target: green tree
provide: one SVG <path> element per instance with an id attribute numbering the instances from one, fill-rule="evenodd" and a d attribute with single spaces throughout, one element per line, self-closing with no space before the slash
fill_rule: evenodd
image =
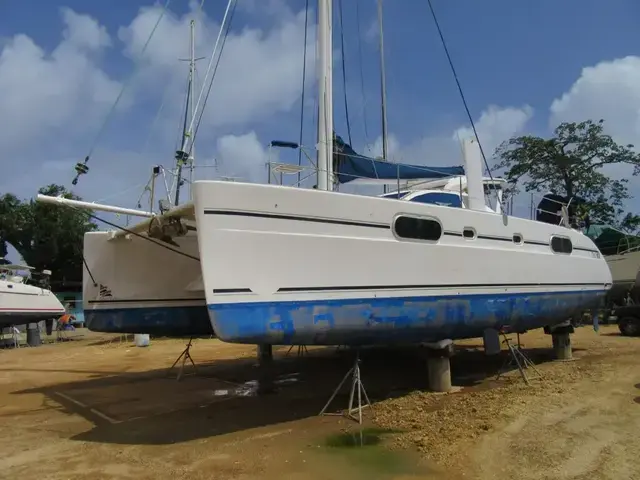
<path id="1" fill-rule="evenodd" d="M 97 229 L 97 225 L 92 222 L 85 212 L 70 207 L 45 204 L 32 199 L 22 201 L 12 194 L 4 194 L 0 199 L 0 257 L 7 254 L 7 242 L 15 248 L 27 264 L 39 271 L 45 269 L 52 270 L 51 284 L 54 290 L 72 282 L 79 282 L 82 278 L 82 250 L 84 233 Z M 59 185 L 52 184 L 40 189 L 39 193 L 52 196 L 61 196 L 71 199 L 81 199 Z"/>
<path id="2" fill-rule="evenodd" d="M 570 198 L 580 198 L 593 223 L 607 223 L 628 229 L 640 226 L 640 217 L 633 214 L 625 214 L 625 201 L 631 198 L 628 188 L 628 178 L 615 179 L 602 172 L 606 166 L 627 164 L 633 166 L 633 176 L 640 174 L 640 155 L 633 150 L 634 145 L 621 145 L 615 142 L 612 137 L 604 133 L 603 120 L 596 122 L 588 120 L 580 123 L 562 123 L 555 129 L 554 136 L 548 139 L 531 136 L 522 136 L 513 138 L 501 144 L 495 152 L 500 162 L 495 166 L 496 170 L 505 170 L 504 176 L 509 183 L 513 193 L 517 192 L 520 183 L 524 186 L 525 191 L 543 193 L 551 192 Z"/>

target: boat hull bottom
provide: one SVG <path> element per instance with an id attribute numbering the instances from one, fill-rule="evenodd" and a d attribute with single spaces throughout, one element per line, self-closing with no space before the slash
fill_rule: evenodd
<path id="1" fill-rule="evenodd" d="M 86 325 L 89 330 L 98 332 L 131 334 L 142 333 L 160 336 L 205 336 L 214 335 L 205 304 L 193 306 L 155 307 L 131 308 L 117 308 L 84 310 L 84 316 Z"/>
<path id="2" fill-rule="evenodd" d="M 364 345 L 432 342 L 447 339 L 459 339 L 481 337 L 485 329 L 509 326 L 511 330 L 521 332 L 559 323 L 581 314 L 586 310 L 600 307 L 607 290 L 533 293 L 514 293 L 459 295 L 418 297 L 373 298 L 336 300 L 262 302 L 258 303 L 213 304 L 208 306 L 213 327 L 221 340 L 234 343 L 287 345 L 294 344 L 323 345 Z"/>
<path id="3" fill-rule="evenodd" d="M 31 311 L 27 312 L 8 312 L 10 313 L 3 312 L 0 316 L 0 330 L 12 326 L 23 325 L 33 323 L 37 323 L 46 320 L 56 319 L 63 315 L 65 311 L 58 311 L 53 310 L 49 311 L 41 311 L 35 312 Z"/>

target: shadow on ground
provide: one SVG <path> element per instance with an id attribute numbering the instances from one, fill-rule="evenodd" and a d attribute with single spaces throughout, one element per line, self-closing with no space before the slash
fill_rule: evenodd
<path id="1" fill-rule="evenodd" d="M 169 376 L 166 368 L 138 373 L 112 373 L 95 372 L 95 378 L 47 387 L 20 391 L 15 394 L 40 393 L 60 404 L 68 413 L 79 414 L 94 423 L 94 429 L 73 437 L 77 440 L 102 443 L 164 445 L 211 437 L 269 425 L 274 425 L 316 416 L 353 363 L 354 351 L 331 348 L 312 349 L 302 357 L 297 357 L 294 350 L 286 357 L 288 346 L 274 350 L 273 375 L 279 380 L 275 393 L 252 396 L 251 384 L 259 378 L 260 371 L 253 358 L 229 359 L 197 364 L 197 375 L 185 376 L 180 382 L 176 382 L 175 371 Z M 427 368 L 424 348 L 413 347 L 400 349 L 365 348 L 361 352 L 361 379 L 372 402 L 402 396 L 412 391 L 427 389 Z M 500 385 L 504 380 L 495 381 L 495 376 L 504 364 L 508 353 L 490 357 L 485 355 L 480 345 L 459 346 L 451 362 L 454 385 L 463 387 L 459 394 Z M 553 360 L 552 349 L 528 349 L 524 350 L 536 365 Z M 329 411 L 335 412 L 347 408 L 349 388 L 348 381 L 329 407 Z M 192 353 L 198 362 L 197 344 Z"/>

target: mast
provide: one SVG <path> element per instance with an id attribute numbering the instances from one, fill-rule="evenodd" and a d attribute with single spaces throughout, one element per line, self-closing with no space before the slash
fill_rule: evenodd
<path id="1" fill-rule="evenodd" d="M 174 202 L 175 206 L 179 206 L 180 192 L 182 181 L 182 174 L 183 166 L 189 162 L 189 155 L 187 147 L 189 140 L 192 136 L 191 127 L 192 122 L 189 122 L 189 112 L 193 118 L 194 111 L 193 98 L 195 65 L 195 20 L 190 20 L 190 48 L 189 71 L 187 97 L 185 107 L 181 149 L 177 151 L 175 156 L 177 168 L 176 181 L 176 186 Z M 192 175 L 193 167 L 191 162 L 190 171 L 190 175 Z M 193 153 L 193 144 L 190 149 Z"/>
<path id="2" fill-rule="evenodd" d="M 378 12 L 379 34 L 380 64 L 381 84 L 381 108 L 382 130 L 382 155 L 384 161 L 388 161 L 388 135 L 386 102 L 386 75 L 385 64 L 384 45 L 383 22 L 382 0 L 378 0 Z M 387 193 L 387 186 L 383 185 L 383 193 Z"/>
<path id="3" fill-rule="evenodd" d="M 333 190 L 333 107 L 332 84 L 332 0 L 318 0 L 318 35 L 317 39 L 318 61 L 318 83 L 319 87 L 318 102 L 317 161 L 318 177 L 317 186 L 318 190 Z"/>
<path id="4" fill-rule="evenodd" d="M 383 24 L 383 19 L 382 0 L 378 0 L 378 11 L 379 33 L 380 64 L 381 80 L 381 107 L 382 129 L 382 138 L 383 160 L 388 162 L 388 138 L 386 100 L 386 85 L 385 62 L 384 47 Z"/>
<path id="5" fill-rule="evenodd" d="M 191 100 L 190 105 L 190 116 L 192 120 L 195 116 L 195 102 L 193 102 L 195 86 L 195 71 L 197 58 L 195 56 L 195 20 L 191 20 L 190 25 L 190 60 L 189 87 L 190 91 L 189 96 Z M 193 181 L 193 175 L 195 155 L 195 146 L 192 140 L 189 150 L 190 154 L 188 159 L 189 163 L 189 192 L 190 200 L 192 200 L 192 190 L 191 186 Z M 192 130 L 190 127 L 189 132 L 189 138 L 192 138 Z"/>

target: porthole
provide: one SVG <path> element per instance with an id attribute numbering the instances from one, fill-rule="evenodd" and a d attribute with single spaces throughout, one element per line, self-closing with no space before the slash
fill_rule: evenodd
<path id="1" fill-rule="evenodd" d="M 442 227 L 440 223 L 433 219 L 414 217 L 404 215 L 400 215 L 395 219 L 394 226 L 394 230 L 396 235 L 401 238 L 417 240 L 438 241 L 442 235 Z"/>
<path id="2" fill-rule="evenodd" d="M 465 227 L 463 230 L 463 237 L 467 239 L 475 239 L 476 237 L 476 233 L 474 229 L 470 227 Z"/>
<path id="3" fill-rule="evenodd" d="M 559 236 L 552 236 L 550 244 L 551 248 L 554 253 L 571 254 L 573 249 L 571 240 L 567 237 Z"/>
<path id="4" fill-rule="evenodd" d="M 523 243 L 523 239 L 522 235 L 518 234 L 514 234 L 513 237 L 513 242 L 517 244 L 521 244 Z"/>

